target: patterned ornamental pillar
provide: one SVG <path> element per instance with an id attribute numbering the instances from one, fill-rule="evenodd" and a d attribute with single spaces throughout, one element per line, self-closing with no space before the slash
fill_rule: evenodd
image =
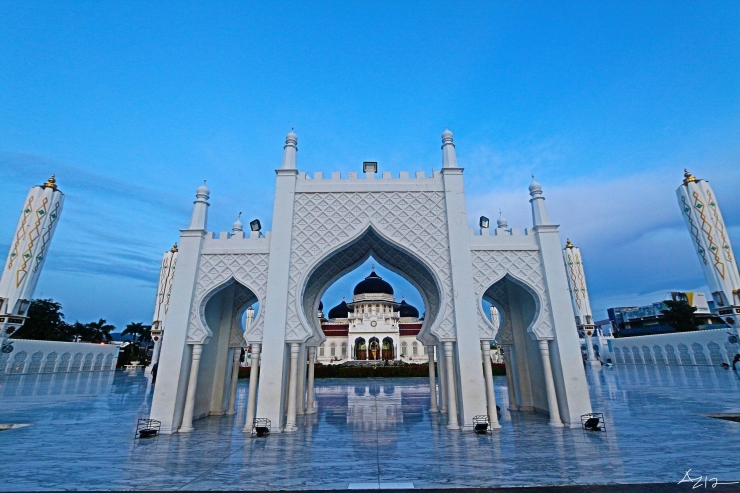
<path id="1" fill-rule="evenodd" d="M 596 359 L 591 338 L 596 332 L 591 309 L 589 296 L 586 283 L 581 253 L 579 248 L 573 245 L 568 238 L 563 253 L 563 258 L 565 265 L 569 289 L 577 328 L 580 336 L 584 338 L 587 351 L 587 364 L 591 366 L 599 366 L 602 364 Z"/>
<path id="2" fill-rule="evenodd" d="M 28 309 L 51 243 L 63 207 L 64 195 L 57 187 L 54 174 L 45 184 L 31 188 L 26 198 L 15 233 L 11 241 L 10 251 L 0 281 L 0 341 L 4 345 L 8 337 L 22 327 L 28 316 Z"/>
<path id="3" fill-rule="evenodd" d="M 158 363 L 160 354 L 163 335 L 165 327 L 165 320 L 169 305 L 172 289 L 172 285 L 177 262 L 178 248 L 176 243 L 169 251 L 165 252 L 161 263 L 159 280 L 151 333 L 154 344 L 153 352 L 150 364 L 147 369 L 147 372 L 151 372 L 153 366 Z"/>
<path id="4" fill-rule="evenodd" d="M 708 285 L 713 297 L 718 314 L 737 331 L 740 318 L 740 275 L 727 230 L 715 195 L 708 181 L 695 178 L 686 169 L 683 183 L 676 191 L 679 205 L 687 227 L 689 231 Z"/>

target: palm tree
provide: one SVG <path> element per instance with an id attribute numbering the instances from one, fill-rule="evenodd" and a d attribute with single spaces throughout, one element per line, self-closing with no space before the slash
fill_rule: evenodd
<path id="1" fill-rule="evenodd" d="M 91 342 L 97 343 L 108 342 L 112 341 L 111 331 L 115 330 L 115 326 L 108 324 L 106 320 L 101 318 L 98 322 L 91 322 L 85 325 L 88 330 L 89 329 Z"/>
<path id="2" fill-rule="evenodd" d="M 131 335 L 135 346 L 139 347 L 143 344 L 145 348 L 144 355 L 146 355 L 146 352 L 151 341 L 151 325 L 144 325 L 139 322 L 128 324 L 122 333 L 122 335 Z"/>

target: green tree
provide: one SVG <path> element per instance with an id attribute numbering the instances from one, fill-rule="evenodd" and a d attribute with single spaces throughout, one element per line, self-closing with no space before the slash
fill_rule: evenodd
<path id="1" fill-rule="evenodd" d="M 37 299 L 31 301 L 28 311 L 28 319 L 25 323 L 13 336 L 23 339 L 58 341 L 69 341 L 73 340 L 70 329 L 70 325 L 65 322 L 61 304 L 51 299 Z"/>
<path id="2" fill-rule="evenodd" d="M 145 357 L 151 340 L 151 325 L 145 325 L 139 322 L 134 323 L 132 322 L 125 327 L 127 328 L 122 331 L 122 335 L 131 335 L 138 357 Z M 139 349 L 143 347 L 144 349 L 144 354 L 139 354 Z"/>
<path id="3" fill-rule="evenodd" d="M 108 324 L 106 320 L 101 318 L 98 322 L 91 322 L 84 325 L 88 332 L 84 335 L 87 342 L 99 343 L 112 341 L 111 331 L 115 330 L 115 326 Z"/>
<path id="4" fill-rule="evenodd" d="M 672 301 L 671 299 L 663 302 L 668 308 L 661 311 L 664 316 L 664 322 L 674 328 L 679 332 L 686 332 L 696 330 L 697 324 L 693 316 L 697 309 L 684 300 Z"/>

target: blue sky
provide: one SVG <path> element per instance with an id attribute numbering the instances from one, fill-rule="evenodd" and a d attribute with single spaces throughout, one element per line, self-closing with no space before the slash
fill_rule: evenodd
<path id="1" fill-rule="evenodd" d="M 0 251 L 6 251 L 27 189 L 55 173 L 67 196 L 63 216 L 36 295 L 60 299 L 70 320 L 104 317 L 119 326 L 151 318 L 159 258 L 186 224 L 195 189 L 206 177 L 212 192 L 209 226 L 215 231 L 227 231 L 239 211 L 270 228 L 275 168 L 279 166 L 285 134 L 294 125 L 299 136 L 298 168 L 307 172 L 358 171 L 363 160 L 378 159 L 381 171 L 430 170 L 441 166 L 440 135 L 447 125 L 454 133 L 460 164 L 464 166 L 471 228 L 482 213 L 494 219 L 501 208 L 512 227 L 530 226 L 527 186 L 532 172 L 543 185 L 550 213 L 566 236 L 582 248 L 597 318 L 610 306 L 652 302 L 671 290 L 703 289 L 705 284 L 673 195 L 685 168 L 713 183 L 737 253 L 740 241 L 740 2 L 381 2 L 278 3 L 214 2 L 3 2 L 0 11 L 0 184 Z M 367 273 L 359 272 L 328 293 L 336 301 Z"/>

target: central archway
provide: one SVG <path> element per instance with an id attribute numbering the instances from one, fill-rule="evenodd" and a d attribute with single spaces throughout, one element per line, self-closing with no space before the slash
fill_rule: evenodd
<path id="1" fill-rule="evenodd" d="M 432 271 L 425 263 L 402 247 L 383 236 L 370 226 L 355 239 L 331 252 L 315 265 L 308 275 L 302 295 L 302 316 L 312 328 L 316 342 L 323 340 L 324 336 L 318 320 L 313 314 L 317 313 L 320 300 L 327 289 L 336 281 L 359 266 L 371 256 L 384 267 L 402 276 L 417 289 L 421 296 L 426 310 L 426 315 L 418 338 L 429 345 L 437 342 L 430 332 L 437 322 L 442 304 L 442 294 L 439 283 Z"/>

